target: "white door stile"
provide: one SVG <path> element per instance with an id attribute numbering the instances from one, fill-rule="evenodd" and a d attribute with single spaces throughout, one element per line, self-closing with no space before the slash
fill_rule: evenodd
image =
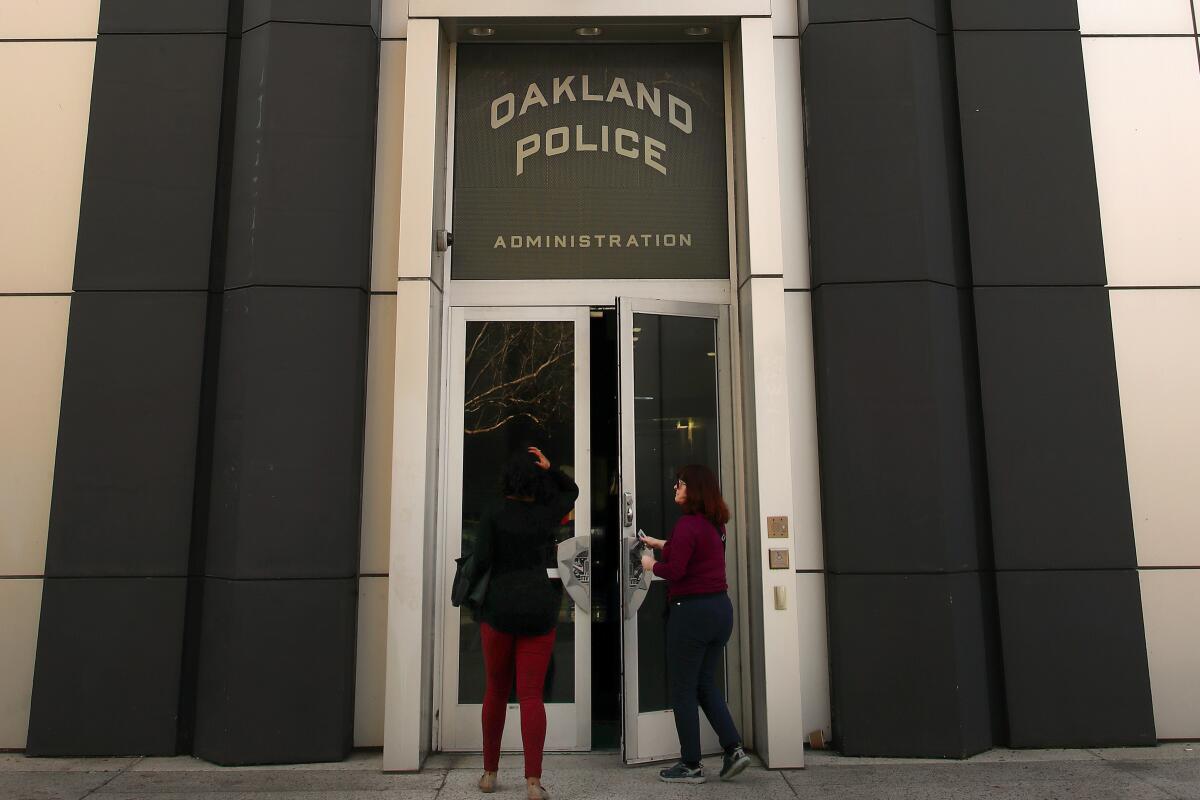
<path id="1" fill-rule="evenodd" d="M 633 524 L 622 524 L 622 538 L 635 537 L 639 526 L 636 514 L 636 489 L 634 350 L 634 314 L 646 314 L 714 319 L 717 326 L 717 376 L 720 463 L 718 472 L 730 509 L 734 508 L 734 463 L 732 447 L 732 388 L 730 378 L 729 310 L 725 305 L 621 297 L 618 301 L 619 350 L 621 494 L 633 493 Z M 643 712 L 639 710 L 639 676 L 637 614 L 629 620 L 623 612 L 622 639 L 624 730 L 624 761 L 630 765 L 678 758 L 679 744 L 672 710 Z M 740 718 L 740 650 L 738 644 L 739 632 L 735 616 L 735 629 L 726 651 L 726 687 L 734 687 L 735 691 L 727 691 L 735 721 Z M 704 753 L 721 752 L 717 736 L 701 713 L 701 744 Z M 731 597 L 737 597 L 737 548 L 727 549 L 729 559 L 727 570 Z M 621 579 L 623 588 L 630 579 L 630 562 L 623 558 L 621 562 Z M 736 537 L 735 514 L 727 528 L 731 542 Z"/>
<path id="2" fill-rule="evenodd" d="M 589 376 L 590 316 L 588 307 L 454 307 L 450 309 L 446 440 L 445 513 L 442 519 L 441 551 L 442 661 L 440 680 L 439 750 L 450 752 L 479 752 L 482 748 L 481 705 L 458 703 L 460 635 L 460 610 L 450 606 L 448 596 L 457 558 L 461 553 L 465 353 L 467 321 L 565 321 L 574 322 L 575 462 L 577 466 L 574 478 L 581 491 L 575 510 L 575 531 L 590 532 L 590 395 Z M 575 615 L 575 703 L 547 703 L 547 752 L 577 752 L 591 750 L 591 641 L 590 614 L 580 612 Z M 518 705 L 509 706 L 501 750 L 519 752 L 521 747 Z"/>

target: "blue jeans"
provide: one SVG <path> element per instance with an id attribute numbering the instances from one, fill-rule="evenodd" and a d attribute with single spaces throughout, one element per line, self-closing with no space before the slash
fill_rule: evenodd
<path id="1" fill-rule="evenodd" d="M 705 715 L 718 735 L 721 746 L 727 750 L 742 741 L 732 719 L 721 688 L 715 683 L 716 670 L 723 660 L 725 647 L 731 635 L 733 623 L 733 610 L 729 596 L 722 594 L 686 600 L 671 600 L 667 629 L 667 657 L 669 666 L 671 701 L 683 760 L 691 765 L 701 758 L 700 730 L 698 709 L 703 709 Z"/>

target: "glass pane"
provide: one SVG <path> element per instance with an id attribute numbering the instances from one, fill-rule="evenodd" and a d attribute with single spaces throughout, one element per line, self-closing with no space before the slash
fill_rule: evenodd
<path id="1" fill-rule="evenodd" d="M 677 469 L 689 464 L 704 464 L 720 475 L 717 364 L 717 327 L 716 320 L 635 313 L 633 320 L 634 342 L 634 407 L 637 526 L 651 536 L 668 539 L 680 514 L 674 502 L 674 482 Z M 639 710 L 644 712 L 669 709 L 667 660 L 665 656 L 666 582 L 655 581 L 638 613 Z"/>
<path id="2" fill-rule="evenodd" d="M 482 512 L 500 497 L 499 481 L 501 468 L 513 451 L 529 443 L 542 448 L 554 465 L 573 475 L 575 399 L 574 394 L 574 323 L 563 321 L 468 321 L 466 327 L 462 504 L 462 534 L 464 550 L 473 546 Z M 560 609 L 556 643 L 548 674 L 544 696 L 546 702 L 574 703 L 575 644 L 574 605 L 564 591 Z M 459 703 L 482 704 L 486 681 L 478 627 L 468 610 L 460 609 Z M 559 541 L 575 536 L 573 512 L 563 523 L 557 537 Z M 546 567 L 555 567 L 553 553 L 547 552 Z"/>

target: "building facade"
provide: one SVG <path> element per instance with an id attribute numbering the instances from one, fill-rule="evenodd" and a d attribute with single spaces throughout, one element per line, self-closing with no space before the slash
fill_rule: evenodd
<path id="1" fill-rule="evenodd" d="M 567 588 L 548 693 L 551 750 L 620 749 L 630 762 L 669 757 L 674 747 L 662 649 L 663 589 L 632 566 L 633 532 L 670 529 L 667 482 L 681 464 L 701 460 L 717 469 L 734 510 L 728 562 L 738 624 L 724 664 L 727 695 L 749 742 L 773 768 L 803 766 L 805 745 L 826 743 L 853 755 L 963 757 L 994 747 L 1091 747 L 1199 737 L 1200 429 L 1192 410 L 1200 396 L 1200 44 L 1191 0 L 1119 3 L 1108 0 L 725 0 L 594 3 L 350 0 L 14 0 L 0 10 L 0 203 L 0 364 L 4 364 L 0 593 L 0 746 L 38 755 L 192 754 L 222 764 L 339 760 L 354 747 L 383 747 L 386 770 L 416 770 L 430 751 L 478 749 L 479 657 L 473 622 L 448 603 L 448 583 L 507 451 L 536 440 L 582 487 L 550 573 Z"/>

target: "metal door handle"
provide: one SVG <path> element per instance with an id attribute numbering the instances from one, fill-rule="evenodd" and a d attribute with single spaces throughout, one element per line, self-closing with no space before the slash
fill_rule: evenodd
<path id="1" fill-rule="evenodd" d="M 634 511 L 633 496 L 632 492 L 626 491 L 623 495 L 623 526 L 628 528 L 633 526 L 634 522 Z"/>

